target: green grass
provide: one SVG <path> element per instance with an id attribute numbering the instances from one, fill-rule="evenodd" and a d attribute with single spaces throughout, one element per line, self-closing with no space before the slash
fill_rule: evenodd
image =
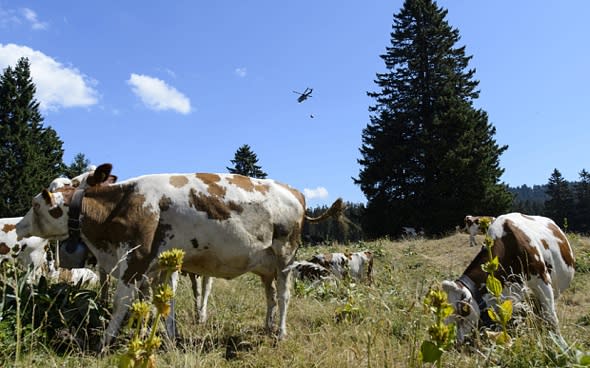
<path id="1" fill-rule="evenodd" d="M 262 285 L 257 276 L 245 275 L 233 280 L 215 279 L 209 307 L 209 321 L 203 325 L 197 324 L 188 279 L 182 278 L 178 292 L 176 312 L 182 339 L 175 347 L 168 344 L 157 354 L 157 367 L 421 367 L 418 357 L 419 346 L 427 336 L 427 326 L 432 323 L 431 315 L 425 312 L 422 303 L 427 290 L 444 279 L 458 277 L 479 249 L 469 247 L 468 235 L 454 234 L 439 240 L 416 239 L 391 242 L 385 240 L 346 246 L 300 248 L 297 259 L 306 259 L 313 254 L 326 251 L 370 249 L 376 254 L 373 285 L 341 283 L 312 288 L 298 283 L 293 289 L 288 318 L 288 339 L 280 342 L 266 335 L 262 329 L 266 306 Z M 450 367 L 535 367 L 572 366 L 576 360 L 573 351 L 590 351 L 590 272 L 577 272 L 571 287 L 556 301 L 562 334 L 571 353 L 565 353 L 536 319 L 530 317 L 509 332 L 515 341 L 510 348 L 495 346 L 482 337 L 477 346 L 444 353 L 444 365 Z M 41 341 L 41 331 L 24 331 L 25 348 L 18 366 L 27 367 L 116 367 L 119 350 L 100 357 L 88 352 L 73 351 L 60 355 Z M 590 254 L 590 239 L 576 235 L 571 241 L 576 254 Z M 15 366 L 14 354 L 5 354 L 0 366 L 5 367 Z"/>

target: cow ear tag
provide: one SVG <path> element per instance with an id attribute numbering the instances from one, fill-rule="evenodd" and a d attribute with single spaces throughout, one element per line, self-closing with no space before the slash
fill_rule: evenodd
<path id="1" fill-rule="evenodd" d="M 461 301 L 457 304 L 459 304 L 459 314 L 463 317 L 469 316 L 471 309 L 470 305 L 467 302 Z"/>

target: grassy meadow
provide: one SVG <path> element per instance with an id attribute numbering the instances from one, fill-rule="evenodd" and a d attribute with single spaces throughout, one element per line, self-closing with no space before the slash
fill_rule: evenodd
<path id="1" fill-rule="evenodd" d="M 189 279 L 183 276 L 177 295 L 176 313 L 182 340 L 176 344 L 164 343 L 157 356 L 157 367 L 411 367 L 432 366 L 419 361 L 419 352 L 422 341 L 428 338 L 427 329 L 434 319 L 423 307 L 423 298 L 430 287 L 437 286 L 441 280 L 457 278 L 479 249 L 469 246 L 468 234 L 454 234 L 435 240 L 417 238 L 395 241 L 380 241 L 299 249 L 297 259 L 306 259 L 318 252 L 369 249 L 375 254 L 373 285 L 353 284 L 345 281 L 312 286 L 308 283 L 294 282 L 288 316 L 288 340 L 277 341 L 264 333 L 262 326 L 266 308 L 263 288 L 257 276 L 248 274 L 233 280 L 215 279 L 209 306 L 209 318 L 206 324 L 199 325 L 194 311 Z M 556 343 L 536 318 L 527 317 L 509 331 L 514 340 L 511 347 L 496 346 L 484 337 L 476 339 L 474 346 L 452 350 L 443 354 L 443 367 L 530 367 L 575 366 L 584 362 L 580 354 L 590 352 L 590 238 L 569 234 L 577 259 L 577 270 L 572 286 L 556 301 L 561 330 L 566 345 Z M 73 350 L 58 354 L 42 342 L 40 331 L 32 330 L 24 340 L 20 362 L 14 361 L 13 345 L 3 347 L 1 367 L 116 367 L 123 347 L 116 347 L 106 356 Z"/>

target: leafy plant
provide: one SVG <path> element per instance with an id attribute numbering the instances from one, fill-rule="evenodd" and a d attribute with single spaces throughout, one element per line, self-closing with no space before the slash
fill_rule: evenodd
<path id="1" fill-rule="evenodd" d="M 170 282 L 172 274 L 181 270 L 184 251 L 177 249 L 171 249 L 160 254 L 158 260 L 160 268 L 164 272 L 164 277 L 160 278 L 160 284 L 156 286 L 152 300 L 152 302 L 156 309 L 156 313 L 153 317 L 150 305 L 146 302 L 140 301 L 133 303 L 131 310 L 131 317 L 127 325 L 133 330 L 133 336 L 128 344 L 126 352 L 120 357 L 119 364 L 119 368 L 133 368 L 137 367 L 146 368 L 152 368 L 156 367 L 156 357 L 155 353 L 162 343 L 160 337 L 156 336 L 160 319 L 166 318 L 169 314 L 171 310 L 171 302 L 174 297 L 174 292 L 170 286 Z"/>
<path id="2" fill-rule="evenodd" d="M 498 334 L 487 334 L 498 343 L 504 345 L 510 344 L 511 338 L 507 331 L 507 327 L 508 323 L 512 317 L 513 308 L 512 301 L 508 299 L 503 301 L 501 299 L 503 289 L 500 280 L 493 275 L 499 269 L 499 260 L 497 256 L 493 257 L 492 251 L 493 241 L 489 235 L 485 235 L 484 244 L 487 250 L 489 261 L 483 264 L 482 268 L 488 275 L 486 281 L 486 287 L 489 293 L 493 295 L 496 300 L 495 305 L 489 308 L 487 312 L 492 321 L 499 324 L 503 330 Z M 483 218 L 480 223 L 483 232 L 487 234 L 487 230 L 490 224 L 490 218 Z"/>
<path id="3" fill-rule="evenodd" d="M 363 312 L 362 308 L 358 306 L 355 298 L 351 294 L 346 303 L 342 306 L 336 308 L 335 317 L 335 322 L 344 322 L 342 321 L 351 322 L 359 322 L 362 318 Z"/>
<path id="4" fill-rule="evenodd" d="M 430 336 L 430 340 L 423 340 L 420 351 L 420 358 L 423 362 L 432 363 L 437 363 L 437 367 L 442 367 L 442 355 L 444 351 L 450 347 L 455 339 L 456 327 L 454 324 L 446 324 L 445 321 L 453 312 L 453 308 L 447 300 L 447 293 L 437 287 L 429 290 L 423 301 L 425 308 L 435 316 L 435 322 L 429 327 L 428 332 Z"/>
<path id="5" fill-rule="evenodd" d="M 83 289 L 81 282 L 75 285 L 64 283 L 51 283 L 42 275 L 37 284 L 30 283 L 30 271 L 25 271 L 9 264 L 4 268 L 3 276 L 0 280 L 0 287 L 2 291 L 0 302 L 0 340 L 4 343 L 14 342 L 15 350 L 15 359 L 19 361 L 24 339 L 30 339 L 31 334 L 34 330 L 40 339 L 48 343 L 56 352 L 61 353 L 74 350 L 79 351 L 96 344 L 100 339 L 107 310 L 96 302 L 97 294 L 94 290 Z"/>

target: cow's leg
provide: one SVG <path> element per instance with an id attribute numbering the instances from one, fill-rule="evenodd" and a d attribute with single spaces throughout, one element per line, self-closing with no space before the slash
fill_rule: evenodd
<path id="1" fill-rule="evenodd" d="M 102 349 L 106 349 L 114 341 L 118 334 L 122 323 L 129 309 L 135 298 L 137 291 L 137 287 L 133 283 L 129 284 L 119 280 L 115 291 L 114 306 L 112 316 L 103 337 L 102 345 Z"/>
<path id="2" fill-rule="evenodd" d="M 109 297 L 108 299 L 109 287 L 109 275 L 99 266 L 98 268 L 99 272 L 100 294 L 100 301 L 104 306 L 108 305 Z"/>
<path id="3" fill-rule="evenodd" d="M 170 302 L 170 308 L 171 306 L 170 312 L 166 318 L 165 324 L 168 337 L 173 341 L 175 341 L 177 336 L 177 329 L 175 317 L 175 299 L 178 282 L 179 277 L 179 273 L 180 272 L 176 271 L 171 274 L 170 281 L 172 290 L 174 296 Z"/>
<path id="4" fill-rule="evenodd" d="M 281 265 L 277 272 L 277 287 L 278 291 L 279 313 L 279 339 L 284 339 L 287 335 L 287 328 L 286 323 L 288 306 L 290 298 L 290 292 L 291 270 L 285 265 Z"/>
<path id="5" fill-rule="evenodd" d="M 199 323 L 205 323 L 207 319 L 207 311 L 208 299 L 210 295 L 212 287 L 213 278 L 208 276 L 201 276 L 201 283 L 202 287 L 201 289 L 202 293 L 200 302 L 199 311 Z"/>
<path id="6" fill-rule="evenodd" d="M 191 282 L 191 287 L 193 295 L 194 301 L 194 305 L 196 314 L 199 316 L 199 322 L 200 320 L 200 305 L 201 293 L 200 286 L 197 279 L 197 275 L 193 273 L 189 273 L 187 274 Z"/>
<path id="7" fill-rule="evenodd" d="M 276 289 L 274 283 L 274 278 L 271 276 L 261 276 L 261 278 L 265 288 L 266 299 L 267 303 L 267 310 L 265 322 L 265 327 L 268 333 L 271 333 L 273 328 L 274 322 L 274 311 L 276 307 Z"/>
<path id="8" fill-rule="evenodd" d="M 191 282 L 195 306 L 195 310 L 198 316 L 199 323 L 205 323 L 207 319 L 207 309 L 208 299 L 211 291 L 213 278 L 208 276 L 198 276 L 190 272 L 188 275 Z M 198 279 L 198 278 L 200 278 L 200 283 Z"/>
<path id="9" fill-rule="evenodd" d="M 554 294 L 551 284 L 545 283 L 541 277 L 532 277 L 529 283 L 530 287 L 539 303 L 542 318 L 548 322 L 550 326 L 555 332 L 559 333 L 559 328 L 558 319 L 555 307 Z M 549 274 L 546 274 L 546 280 L 550 280 Z"/>

